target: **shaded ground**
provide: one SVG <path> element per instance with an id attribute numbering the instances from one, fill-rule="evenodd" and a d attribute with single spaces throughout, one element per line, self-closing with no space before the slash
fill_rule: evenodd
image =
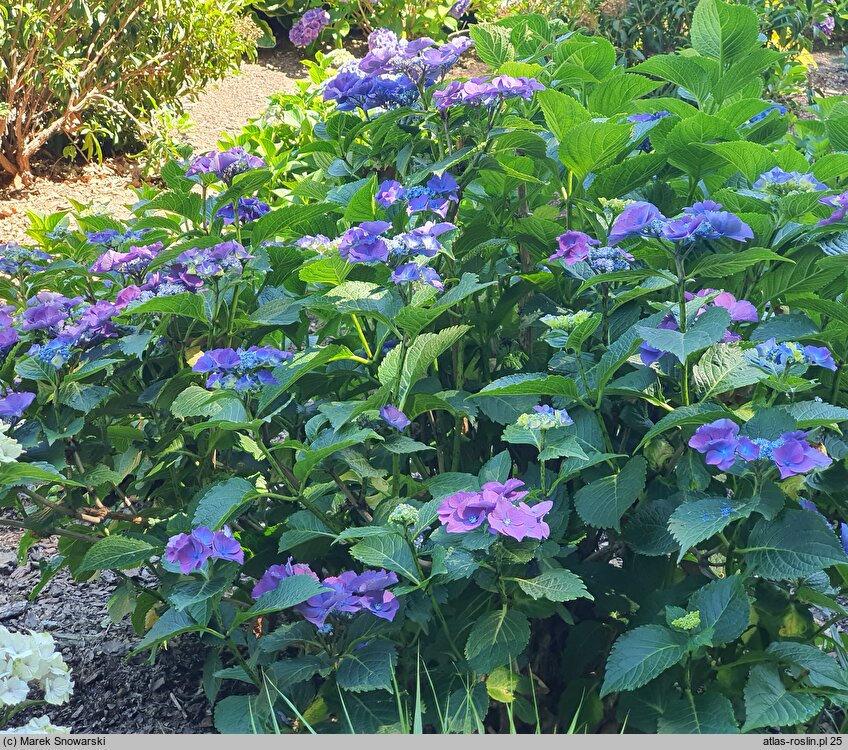
<path id="1" fill-rule="evenodd" d="M 815 89 L 821 91 L 825 96 L 848 94 L 848 64 L 845 60 L 845 53 L 838 49 L 829 49 L 817 52 L 813 55 L 819 67 L 811 72 L 811 81 Z"/>
<path id="2" fill-rule="evenodd" d="M 199 733 L 212 731 L 211 711 L 200 683 L 205 650 L 191 637 L 182 637 L 165 653 L 160 653 L 155 666 L 148 665 L 143 656 L 127 656 L 139 640 L 127 620 L 116 626 L 107 615 L 106 604 L 116 581 L 114 574 L 105 573 L 90 583 L 74 583 L 65 570 L 51 581 L 34 602 L 28 602 L 27 597 L 40 578 L 39 561 L 49 559 L 56 551 L 53 542 L 44 541 L 30 549 L 27 564 L 18 567 L 16 554 L 20 532 L 0 527 L 0 623 L 11 630 L 50 631 L 71 669 L 75 687 L 70 704 L 36 711 L 36 715 L 48 713 L 56 725 L 69 727 L 75 732 L 98 733 Z M 29 716 L 25 714 L 19 723 L 24 723 Z"/>

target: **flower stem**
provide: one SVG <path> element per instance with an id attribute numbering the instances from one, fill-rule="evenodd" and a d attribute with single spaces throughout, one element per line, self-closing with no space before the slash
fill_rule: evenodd
<path id="1" fill-rule="evenodd" d="M 367 356 L 369 362 L 374 360 L 374 356 L 366 338 L 362 327 L 356 313 L 351 314 L 352 319 Z"/>

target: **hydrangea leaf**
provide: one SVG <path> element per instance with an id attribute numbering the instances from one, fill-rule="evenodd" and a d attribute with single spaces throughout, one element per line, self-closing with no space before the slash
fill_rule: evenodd
<path id="1" fill-rule="evenodd" d="M 198 498 L 192 521 L 194 526 L 204 526 L 214 530 L 219 529 L 231 519 L 256 496 L 256 488 L 252 483 L 243 478 L 233 477 L 210 486 L 201 492 Z"/>
<path id="2" fill-rule="evenodd" d="M 798 671 L 799 675 L 803 673 L 809 684 L 815 687 L 829 688 L 848 693 L 848 677 L 837 660 L 814 645 L 788 641 L 773 641 L 765 652 L 779 661 L 790 665 Z"/>
<path id="3" fill-rule="evenodd" d="M 701 401 L 708 401 L 724 393 L 752 385 L 767 378 L 767 374 L 747 361 L 743 352 L 739 347 L 732 344 L 717 343 L 710 347 L 693 367 L 692 380 Z"/>
<path id="4" fill-rule="evenodd" d="M 397 653 L 394 645 L 389 641 L 378 639 L 367 643 L 347 654 L 342 658 L 336 672 L 336 677 L 339 687 L 345 690 L 353 692 L 362 692 L 374 690 L 383 690 L 392 691 L 392 676 L 394 667 L 397 663 Z"/>
<path id="5" fill-rule="evenodd" d="M 587 524 L 600 528 L 613 528 L 619 531 L 621 518 L 627 510 L 637 499 L 645 487 L 647 461 L 639 455 L 631 459 L 619 473 L 596 480 L 580 488 L 574 496 L 575 507 L 579 515 Z"/>
<path id="6" fill-rule="evenodd" d="M 113 569 L 120 570 L 137 567 L 150 559 L 151 555 L 161 553 L 161 548 L 155 546 L 144 540 L 132 537 L 120 536 L 109 536 L 97 542 L 89 549 L 78 568 L 78 572 L 86 572 Z"/>
<path id="7" fill-rule="evenodd" d="M 802 510 L 787 510 L 775 521 L 760 519 L 750 533 L 746 547 L 738 551 L 745 554 L 749 571 L 769 580 L 787 580 L 806 577 L 833 565 L 848 563 L 848 556 L 842 548 L 835 534 L 824 519 L 817 514 Z"/>
<path id="8" fill-rule="evenodd" d="M 623 527 L 622 537 L 627 544 L 639 554 L 650 556 L 661 556 L 669 554 L 678 548 L 678 544 L 668 531 L 669 518 L 675 507 L 672 501 L 665 499 L 660 499 L 643 503 L 629 517 Z"/>
<path id="9" fill-rule="evenodd" d="M 735 734 L 739 732 L 731 702 L 724 696 L 715 692 L 697 694 L 687 691 L 677 699 L 670 700 L 658 720 L 657 732 L 676 734 Z"/>
<path id="10" fill-rule="evenodd" d="M 245 611 L 241 616 L 245 620 L 269 613 L 288 609 L 304 602 L 308 599 L 329 590 L 321 583 L 308 575 L 298 574 L 281 580 L 274 589 L 261 595 L 251 608 Z"/>
<path id="11" fill-rule="evenodd" d="M 721 340 L 730 322 L 730 317 L 728 311 L 722 307 L 714 306 L 709 308 L 695 320 L 694 324 L 685 332 L 681 331 L 640 326 L 638 330 L 644 341 L 651 346 L 661 351 L 669 352 L 682 363 L 686 362 L 689 356 Z"/>
<path id="12" fill-rule="evenodd" d="M 744 690 L 745 722 L 741 731 L 748 732 L 762 727 L 783 726 L 793 726 L 803 723 L 820 711 L 824 704 L 824 699 L 809 693 L 793 693 L 787 690 L 782 681 L 776 665 L 756 665 L 751 670 L 748 682 Z"/>
<path id="13" fill-rule="evenodd" d="M 688 611 L 698 611 L 700 614 L 702 630 L 712 629 L 711 643 L 716 646 L 734 641 L 748 628 L 751 617 L 751 605 L 747 595 L 742 577 L 735 575 L 713 581 L 704 586 L 693 594 L 689 601 Z"/>
<path id="14" fill-rule="evenodd" d="M 529 642 L 530 634 L 529 622 L 524 614 L 511 609 L 504 610 L 489 613 L 477 620 L 470 631 L 465 647 L 465 655 L 473 669 L 479 674 L 489 673 L 496 667 L 506 665 L 519 656 Z"/>
<path id="15" fill-rule="evenodd" d="M 622 635 L 614 644 L 606 665 L 605 679 L 600 693 L 602 697 L 614 692 L 633 690 L 644 685 L 678 662 L 687 653 L 688 636 L 659 625 L 644 625 Z"/>
<path id="16" fill-rule="evenodd" d="M 563 569 L 551 569 L 532 579 L 521 579 L 517 581 L 522 590 L 534 599 L 544 598 L 551 601 L 560 602 L 570 601 L 580 598 L 594 599 L 587 590 L 581 578 L 569 570 Z"/>
<path id="17" fill-rule="evenodd" d="M 483 682 L 478 682 L 470 686 L 458 689 L 450 694 L 444 713 L 445 731 L 453 733 L 468 734 L 485 732 L 483 722 L 489 709 L 489 699 L 486 687 Z"/>
<path id="18" fill-rule="evenodd" d="M 174 608 L 180 611 L 197 604 L 216 597 L 223 593 L 232 582 L 234 575 L 230 573 L 221 572 L 208 579 L 192 577 L 183 577 L 172 590 L 168 597 Z"/>
<path id="19" fill-rule="evenodd" d="M 350 554 L 356 559 L 368 566 L 387 569 L 402 575 L 413 582 L 418 583 L 418 573 L 412 553 L 408 544 L 399 534 L 393 533 L 364 538 L 350 549 Z"/>
<path id="20" fill-rule="evenodd" d="M 753 509 L 750 503 L 735 504 L 726 498 L 704 498 L 695 500 L 688 500 L 676 508 L 669 518 L 669 531 L 680 545 L 678 561 L 685 555 L 690 548 L 720 532 L 732 522 L 749 516 Z"/>

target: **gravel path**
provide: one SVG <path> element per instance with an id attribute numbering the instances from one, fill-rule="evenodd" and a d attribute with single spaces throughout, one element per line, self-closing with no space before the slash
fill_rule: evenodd
<path id="1" fill-rule="evenodd" d="M 30 222 L 26 210 L 47 213 L 72 209 L 69 198 L 89 203 L 121 220 L 129 215 L 129 208 L 137 199 L 133 188 L 141 185 L 138 168 L 126 158 L 106 159 L 102 164 L 79 166 L 60 162 L 35 164 L 35 182 L 25 190 L 16 191 L 8 187 L 0 187 L 0 242 L 30 242 L 26 232 Z M 222 132 L 237 133 L 249 119 L 258 115 L 265 109 L 268 97 L 278 92 L 297 92 L 296 79 L 305 77 L 306 69 L 300 61 L 303 51 L 290 47 L 274 51 L 262 51 L 256 63 L 245 63 L 240 73 L 226 78 L 208 89 L 185 107 L 195 125 L 189 134 L 189 141 L 198 154 L 214 149 Z"/>
<path id="2" fill-rule="evenodd" d="M 258 63 L 245 63 L 240 74 L 228 77 L 203 92 L 195 102 L 185 107 L 195 126 L 189 135 L 189 140 L 197 152 L 209 151 L 216 147 L 219 135 L 223 132 L 235 133 L 251 118 L 257 116 L 265 109 L 268 97 L 278 92 L 293 93 L 297 91 L 296 79 L 306 77 L 306 69 L 300 61 L 304 51 L 292 48 L 272 52 L 262 51 Z"/>

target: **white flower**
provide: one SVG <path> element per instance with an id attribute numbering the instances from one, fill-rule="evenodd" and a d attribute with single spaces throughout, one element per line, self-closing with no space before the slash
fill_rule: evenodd
<path id="1" fill-rule="evenodd" d="M 73 684 L 67 671 L 51 671 L 50 675 L 45 678 L 44 683 L 45 699 L 47 703 L 54 705 L 59 705 L 67 702 L 70 698 L 73 688 Z"/>
<path id="2" fill-rule="evenodd" d="M 60 653 L 55 651 L 55 643 L 49 634 L 39 633 L 13 633 L 0 625 L 0 705 L 16 705 L 26 698 L 28 691 L 28 683 L 36 683 L 44 692 L 46 702 L 57 705 L 68 702 L 73 686 L 69 670 Z"/>
<path id="3" fill-rule="evenodd" d="M 0 464 L 5 463 L 10 463 L 14 462 L 22 455 L 23 449 L 20 444 L 12 438 L 5 435 L 5 433 L 9 428 L 9 424 L 5 423 L 0 423 Z"/>
<path id="4" fill-rule="evenodd" d="M 0 706 L 11 706 L 19 704 L 26 700 L 29 690 L 27 683 L 23 680 L 17 677 L 8 677 L 0 681 Z"/>
<path id="5" fill-rule="evenodd" d="M 50 723 L 50 718 L 46 716 L 34 718 L 21 727 L 12 729 L 0 730 L 0 734 L 65 734 L 70 732 L 69 728 L 63 727 L 55 726 Z"/>

